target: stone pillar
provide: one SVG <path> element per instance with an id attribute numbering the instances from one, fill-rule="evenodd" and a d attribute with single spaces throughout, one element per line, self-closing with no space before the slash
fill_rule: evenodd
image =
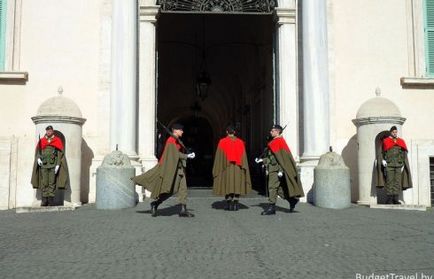
<path id="1" fill-rule="evenodd" d="M 298 160 L 299 152 L 299 121 L 298 98 L 298 93 L 297 56 L 297 32 L 296 1 L 289 1 L 284 8 L 275 8 L 277 25 L 277 70 L 278 82 L 277 86 L 278 94 L 279 125 L 283 126 L 288 125 L 284 131 L 283 134 L 291 149 L 296 160 Z"/>
<path id="2" fill-rule="evenodd" d="M 86 120 L 82 116 L 81 112 L 77 105 L 70 99 L 60 95 L 49 99 L 42 103 L 39 108 L 36 116 L 31 117 L 36 126 L 35 141 L 35 147 L 38 140 L 38 136 L 42 137 L 45 133 L 45 126 L 52 125 L 57 135 L 59 131 L 64 138 L 65 154 L 67 162 L 69 174 L 69 184 L 65 191 L 57 191 L 55 199 L 57 203 L 62 204 L 63 200 L 65 205 L 74 206 L 81 205 L 81 161 L 82 155 L 81 151 L 82 141 L 82 126 Z M 34 203 L 35 206 L 39 206 L 38 196 L 35 194 Z"/>
<path id="3" fill-rule="evenodd" d="M 96 209 L 118 209 L 134 207 L 136 203 L 135 183 L 129 178 L 135 176 L 135 169 L 131 164 L 128 156 L 120 151 L 114 151 L 105 157 L 101 166 L 97 168 L 96 196 Z"/>
<path id="4" fill-rule="evenodd" d="M 351 193 L 350 170 L 345 164 L 343 158 L 338 154 L 334 152 L 329 152 L 321 156 L 318 164 L 314 171 L 314 177 L 315 183 L 313 199 L 314 198 L 314 205 L 321 207 L 326 208 L 341 209 L 351 207 Z"/>
<path id="5" fill-rule="evenodd" d="M 156 37 L 156 16 L 159 10 L 159 6 L 150 6 L 141 4 L 139 8 L 140 27 L 139 28 L 139 152 L 140 160 L 145 171 L 153 167 L 157 161 L 155 154 L 156 124 Z"/>
<path id="6" fill-rule="evenodd" d="M 112 32 L 111 77 L 111 94 L 110 133 L 110 146 L 113 151 L 118 143 L 120 150 L 132 158 L 137 155 L 137 77 L 137 0 L 112 0 Z"/>
<path id="7" fill-rule="evenodd" d="M 309 0 L 302 0 L 302 26 L 303 34 L 302 38 L 303 46 L 303 108 L 304 150 L 302 160 L 318 160 L 320 155 L 327 152 L 330 144 L 329 125 L 329 89 L 327 31 L 327 1 Z"/>
<path id="8" fill-rule="evenodd" d="M 376 157 L 376 149 L 375 142 L 377 135 L 384 131 L 388 131 L 394 124 L 400 133 L 402 126 L 406 119 L 402 117 L 400 112 L 397 106 L 389 100 L 380 96 L 380 92 L 377 88 L 377 97 L 371 99 L 365 102 L 360 108 L 357 113 L 357 117 L 353 121 L 353 122 L 357 128 L 358 154 L 359 195 L 358 199 L 358 203 L 364 205 L 373 205 L 377 204 L 377 190 L 373 180 L 373 173 Z"/>

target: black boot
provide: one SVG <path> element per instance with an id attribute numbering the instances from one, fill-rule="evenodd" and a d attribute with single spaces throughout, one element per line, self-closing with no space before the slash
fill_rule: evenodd
<path id="1" fill-rule="evenodd" d="M 291 196 L 288 200 L 288 201 L 290 205 L 290 212 L 294 212 L 296 204 L 299 202 L 299 199 L 292 197 Z"/>
<path id="2" fill-rule="evenodd" d="M 54 197 L 48 197 L 48 206 L 55 206 Z"/>
<path id="3" fill-rule="evenodd" d="M 392 198 L 393 196 L 392 201 L 392 203 L 395 204 L 401 204 L 399 200 L 399 195 L 393 195 Z"/>
<path id="4" fill-rule="evenodd" d="M 42 197 L 41 200 L 41 206 L 43 207 L 48 206 L 48 197 Z"/>
<path id="5" fill-rule="evenodd" d="M 157 215 L 157 209 L 160 204 L 161 203 L 157 200 L 152 202 L 151 203 L 151 215 L 152 217 L 156 217 Z"/>
<path id="6" fill-rule="evenodd" d="M 224 210 L 227 211 L 231 211 L 233 208 L 232 200 L 226 200 L 226 204 Z"/>
<path id="7" fill-rule="evenodd" d="M 275 205 L 276 204 L 270 204 L 267 209 L 266 209 L 260 214 L 263 215 L 274 215 L 276 214 Z"/>
<path id="8" fill-rule="evenodd" d="M 233 211 L 238 211 L 240 206 L 238 200 L 234 200 L 233 203 Z"/>
<path id="9" fill-rule="evenodd" d="M 191 213 L 187 210 L 186 205 L 182 204 L 181 206 L 181 210 L 179 214 L 179 217 L 194 217 L 194 214 Z"/>
<path id="10" fill-rule="evenodd" d="M 385 204 L 393 204 L 393 196 L 391 195 L 387 195 L 386 201 Z"/>

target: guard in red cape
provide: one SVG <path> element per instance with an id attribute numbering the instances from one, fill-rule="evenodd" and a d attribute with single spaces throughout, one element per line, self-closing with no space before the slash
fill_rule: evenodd
<path id="1" fill-rule="evenodd" d="M 304 196 L 304 194 L 300 179 L 297 170 L 295 160 L 294 160 L 290 150 L 281 134 L 282 134 L 283 128 L 279 125 L 274 125 L 270 131 L 270 133 L 272 140 L 268 143 L 266 153 L 264 158 L 258 158 L 254 161 L 258 163 L 263 163 L 266 168 L 268 176 L 269 206 L 260 214 L 265 215 L 274 215 L 276 212 L 275 206 L 278 195 L 289 202 L 290 208 L 290 212 L 294 212 L 295 206 L 299 202 L 299 198 Z"/>
<path id="2" fill-rule="evenodd" d="M 408 150 L 405 141 L 401 138 L 398 137 L 398 131 L 396 126 L 392 126 L 390 130 L 390 136 L 383 139 L 382 146 L 382 151 L 377 158 L 377 187 L 385 187 L 387 197 L 386 204 L 400 204 L 399 200 L 399 196 L 402 190 L 405 190 L 412 187 L 412 182 L 408 159 Z"/>
<path id="3" fill-rule="evenodd" d="M 239 199 L 240 195 L 245 195 L 251 191 L 251 181 L 247 157 L 244 142 L 235 136 L 235 130 L 233 126 L 228 126 L 226 130 L 227 136 L 220 140 L 216 151 L 215 159 L 213 169 L 213 190 L 214 194 L 225 197 L 226 203 L 225 210 L 235 211 L 239 211 Z"/>
<path id="4" fill-rule="evenodd" d="M 36 149 L 33 169 L 31 181 L 33 188 L 40 189 L 42 198 L 41 202 L 41 206 L 53 206 L 56 189 L 65 189 L 68 181 L 68 169 L 65 156 L 64 155 L 64 146 L 62 140 L 54 134 L 53 128 L 51 125 L 46 127 L 46 133 L 43 138 L 39 139 Z"/>
<path id="5" fill-rule="evenodd" d="M 190 213 L 186 208 L 187 198 L 187 188 L 185 171 L 187 159 L 192 159 L 196 157 L 194 152 L 186 154 L 182 143 L 180 140 L 183 134 L 183 125 L 177 123 L 172 125 L 172 131 L 169 138 L 166 141 L 161 158 L 156 166 L 148 171 L 138 176 L 131 178 L 135 183 L 142 186 L 151 192 L 151 198 L 156 199 L 151 204 L 151 213 L 153 217 L 157 217 L 157 208 L 162 202 L 168 199 L 171 195 L 176 194 L 181 206 L 180 217 L 194 217 L 194 214 Z"/>

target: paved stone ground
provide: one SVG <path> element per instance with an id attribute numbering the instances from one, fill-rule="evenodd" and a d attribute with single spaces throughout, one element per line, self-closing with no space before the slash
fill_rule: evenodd
<path id="1" fill-rule="evenodd" d="M 362 278 L 357 276 L 397 274 L 401 275 L 434 276 L 434 212 L 430 210 L 426 212 L 373 209 L 355 206 L 345 210 L 320 209 L 309 204 L 297 205 L 297 213 L 288 213 L 286 202 L 279 201 L 281 207 L 275 216 L 260 216 L 266 198 L 254 196 L 242 200 L 243 208 L 237 212 L 225 212 L 221 199 L 193 192 L 188 205 L 197 217 L 189 219 L 178 218 L 175 198 L 171 199 L 161 206 L 160 217 L 152 218 L 149 213 L 149 201 L 141 203 L 135 208 L 113 211 L 96 209 L 91 205 L 72 211 L 45 213 L 29 213 L 17 214 L 13 211 L 0 211 L 0 278 L 204 278 Z"/>

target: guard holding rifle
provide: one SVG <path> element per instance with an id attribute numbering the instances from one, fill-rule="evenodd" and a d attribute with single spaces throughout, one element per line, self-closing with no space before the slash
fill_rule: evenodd
<path id="1" fill-rule="evenodd" d="M 40 189 L 42 198 L 41 202 L 41 206 L 54 206 L 55 204 L 54 199 L 57 189 L 65 189 L 68 179 L 68 170 L 65 156 L 64 155 L 64 145 L 61 139 L 55 135 L 53 127 L 51 125 L 46 127 L 46 133 L 43 138 L 39 139 L 37 144 L 31 182 L 33 188 Z"/>
<path id="2" fill-rule="evenodd" d="M 279 125 L 274 125 L 270 131 L 271 140 L 268 144 L 265 152 L 263 158 L 256 158 L 255 163 L 263 163 L 266 168 L 268 175 L 269 206 L 260 215 L 273 215 L 277 212 L 275 206 L 277 199 L 277 195 L 288 201 L 290 206 L 290 212 L 294 212 L 295 206 L 299 202 L 299 198 L 304 196 L 304 194 L 300 179 L 298 175 L 295 161 L 288 146 L 282 136 L 283 128 Z"/>
<path id="3" fill-rule="evenodd" d="M 151 204 L 151 213 L 153 217 L 157 217 L 157 209 L 160 204 L 176 192 L 178 200 L 181 205 L 180 217 L 193 217 L 195 216 L 186 209 L 187 197 L 187 188 L 185 171 L 186 165 L 186 160 L 195 158 L 195 153 L 193 152 L 186 154 L 187 150 L 181 140 L 183 133 L 183 126 L 180 124 L 174 124 L 171 128 L 171 132 L 165 127 L 170 135 L 165 144 L 162 155 L 157 165 L 145 173 L 134 177 L 132 179 L 135 183 L 144 187 L 151 192 L 151 198 L 156 199 Z"/>

